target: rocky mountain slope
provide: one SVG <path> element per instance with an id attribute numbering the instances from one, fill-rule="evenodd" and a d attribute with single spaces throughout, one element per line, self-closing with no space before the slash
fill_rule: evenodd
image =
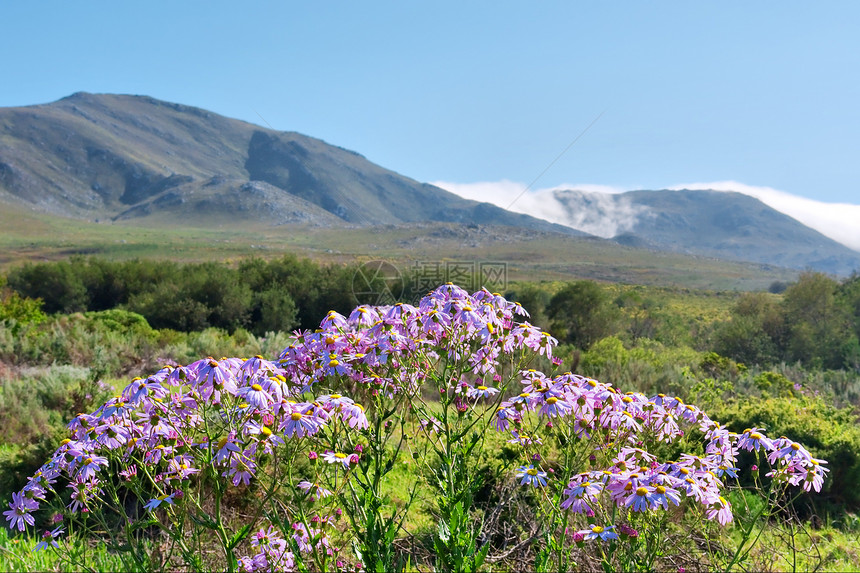
<path id="1" fill-rule="evenodd" d="M 489 204 L 466 200 L 432 185 L 423 184 L 374 164 L 358 154 L 297 133 L 275 131 L 192 107 L 141 96 L 77 94 L 46 105 L 0 109 L 0 198 L 28 205 L 40 211 L 93 220 L 112 220 L 144 217 L 205 224 L 206 219 L 283 223 L 307 223 L 320 226 L 393 224 L 432 221 L 518 226 L 577 235 L 575 230 L 524 215 L 512 213 Z"/>

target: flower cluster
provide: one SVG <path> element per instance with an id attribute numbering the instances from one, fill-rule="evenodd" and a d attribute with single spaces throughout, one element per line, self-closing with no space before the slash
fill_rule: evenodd
<path id="1" fill-rule="evenodd" d="M 374 423 L 392 400 L 406 397 L 426 437 L 442 435 L 446 421 L 414 406 L 426 386 L 461 415 L 480 410 L 493 413 L 495 430 L 511 433 L 511 442 L 529 450 L 541 445 L 541 431 L 565 424 L 576 438 L 605 440 L 596 446 L 605 454 L 615 444 L 608 466 L 575 474 L 563 488 L 563 509 L 591 516 L 607 503 L 636 512 L 666 509 L 687 498 L 703 505 L 709 518 L 725 523 L 732 519 L 731 506 L 721 495 L 724 478 L 734 476 L 740 450 L 762 451 L 772 467 L 769 477 L 819 492 L 827 470 L 801 446 L 785 438 L 770 440 L 757 428 L 738 435 L 727 431 L 694 406 L 663 395 L 622 394 L 608 384 L 569 373 L 551 377 L 527 367 L 526 357 L 544 356 L 557 365 L 552 353 L 557 340 L 521 318 L 528 315 L 522 307 L 484 289 L 471 295 L 451 284 L 443 285 L 422 299 L 419 305 L 359 306 L 348 317 L 330 311 L 316 331 L 295 333 L 293 343 L 275 359 L 205 358 L 184 366 L 166 366 L 148 378 L 139 378 L 93 413 L 77 415 L 69 425 L 70 435 L 10 503 L 9 526 L 23 530 L 63 476 L 72 492 L 65 514 L 93 511 L 110 499 L 105 494 L 108 467 L 119 467 L 119 478 L 149 495 L 141 500 L 149 513 L 189 510 L 189 491 L 200 473 L 218 477 L 233 487 L 251 487 L 267 479 L 272 494 L 259 496 L 263 501 L 274 500 L 276 488 L 289 488 L 309 504 L 343 504 L 344 485 L 366 461 L 361 443 L 372 440 Z M 307 554 L 337 555 L 327 532 L 333 522 L 318 506 L 312 516 L 296 510 L 275 523 L 263 516 L 248 527 L 254 555 L 239 560 L 245 570 L 293 569 Z M 704 456 L 685 455 L 674 461 L 662 463 L 640 446 L 643 435 L 668 443 L 684 434 L 682 428 L 696 427 L 707 440 Z M 266 477 L 271 457 L 300 455 L 311 461 L 317 476 Z M 515 472 L 522 485 L 539 488 L 556 487 L 535 451 Z M 594 526 L 575 535 L 583 540 L 617 538 L 614 525 Z M 46 540 L 52 544 L 62 530 L 58 528 Z M 507 385 L 521 382 L 513 394 Z"/>
<path id="2" fill-rule="evenodd" d="M 786 438 L 768 439 L 760 429 L 749 429 L 740 434 L 728 431 L 696 406 L 662 394 L 649 398 L 640 393 L 620 393 L 610 385 L 569 373 L 550 378 L 534 370 L 521 372 L 522 393 L 501 403 L 495 426 L 501 430 L 511 430 L 512 442 L 527 446 L 540 439 L 536 437 L 526 439 L 525 428 L 528 412 L 534 412 L 538 418 L 565 420 L 576 436 L 587 440 L 598 435 L 610 436 L 616 452 L 608 467 L 579 473 L 573 476 L 563 491 L 564 497 L 561 507 L 576 513 L 592 515 L 608 501 L 617 507 L 642 512 L 678 506 L 684 497 L 704 506 L 706 516 L 724 525 L 732 520 L 731 504 L 721 495 L 726 478 L 736 478 L 738 456 L 741 450 L 754 451 L 762 450 L 773 469 L 766 475 L 791 485 L 800 485 L 807 491 L 820 491 L 827 471 L 824 460 L 814 459 L 803 446 Z M 706 441 L 703 456 L 685 454 L 678 460 L 661 462 L 641 447 L 643 435 L 660 442 L 671 442 L 685 435 L 685 427 L 699 430 Z M 530 465 L 528 470 L 523 467 L 517 475 L 523 485 L 546 486 L 545 474 Z"/>

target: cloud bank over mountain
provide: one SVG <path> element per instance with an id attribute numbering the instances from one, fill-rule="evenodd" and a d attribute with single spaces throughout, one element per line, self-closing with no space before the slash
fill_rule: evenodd
<path id="1" fill-rule="evenodd" d="M 719 181 L 676 185 L 668 189 L 676 189 L 734 191 L 755 197 L 767 205 L 790 216 L 830 238 L 860 252 L 860 205 L 840 203 L 826 203 L 795 195 L 769 187 L 753 186 L 733 181 Z"/>
<path id="2" fill-rule="evenodd" d="M 515 212 L 527 214 L 605 238 L 610 238 L 630 230 L 639 214 L 627 201 L 618 204 L 607 196 L 624 190 L 608 186 L 588 184 L 564 185 L 534 190 L 526 190 L 525 184 L 507 180 L 493 182 L 459 183 L 440 181 L 431 184 L 469 199 L 490 203 Z M 565 208 L 564 200 L 558 193 L 572 190 L 581 191 L 590 198 L 589 211 L 579 216 Z"/>
<path id="3" fill-rule="evenodd" d="M 629 231 L 643 212 L 628 202 L 622 201 L 601 200 L 600 195 L 621 193 L 627 190 L 609 186 L 589 184 L 567 184 L 527 191 L 525 184 L 507 180 L 493 182 L 461 183 L 436 181 L 432 184 L 469 199 L 490 203 L 517 212 L 539 217 L 552 222 L 570 226 L 595 235 L 607 238 Z M 839 203 L 826 203 L 767 187 L 753 186 L 734 181 L 688 183 L 666 187 L 672 190 L 711 190 L 742 193 L 757 198 L 768 206 L 789 216 L 830 238 L 860 253 L 860 205 Z M 569 190 L 581 191 L 590 196 L 589 214 L 579 217 L 571 214 L 564 204 L 564 195 L 558 192 Z"/>

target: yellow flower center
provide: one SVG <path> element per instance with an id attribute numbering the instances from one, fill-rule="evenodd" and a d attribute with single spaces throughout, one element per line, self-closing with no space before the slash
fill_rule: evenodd
<path id="1" fill-rule="evenodd" d="M 334 454 L 335 457 L 339 459 L 343 459 L 347 457 L 347 455 L 343 453 L 338 452 Z"/>
<path id="2" fill-rule="evenodd" d="M 479 386 L 476 388 L 480 391 L 486 391 L 487 389 L 487 387 L 482 385 L 480 386 Z"/>
<path id="3" fill-rule="evenodd" d="M 259 392 L 263 390 L 262 386 L 258 384 L 254 384 L 251 386 L 252 390 Z"/>
<path id="4" fill-rule="evenodd" d="M 604 527 L 602 526 L 596 525 L 591 528 L 593 533 L 598 534 L 602 533 L 604 531 Z"/>
<path id="5" fill-rule="evenodd" d="M 291 420 L 296 421 L 300 420 L 302 418 L 302 414 L 298 412 L 295 412 L 291 414 Z"/>
<path id="6" fill-rule="evenodd" d="M 536 476 L 538 472 L 538 470 L 534 468 L 529 468 L 526 473 L 531 476 Z"/>
<path id="7" fill-rule="evenodd" d="M 646 487 L 638 487 L 636 490 L 636 495 L 641 496 L 645 496 L 649 493 Z"/>
<path id="8" fill-rule="evenodd" d="M 660 485 L 659 485 L 655 487 L 656 492 L 659 494 L 665 494 L 666 489 L 664 486 Z"/>
<path id="9" fill-rule="evenodd" d="M 559 400 L 555 397 L 550 397 L 546 399 L 546 403 L 551 405 L 556 403 Z"/>
<path id="10" fill-rule="evenodd" d="M 334 400 L 341 398 L 341 395 L 337 394 L 332 394 L 331 393 L 330 398 Z"/>

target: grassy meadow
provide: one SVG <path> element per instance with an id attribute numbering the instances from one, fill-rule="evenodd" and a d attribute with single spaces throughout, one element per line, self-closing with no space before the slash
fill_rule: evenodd
<path id="1" fill-rule="evenodd" d="M 629 248 L 598 239 L 583 239 L 502 227 L 476 227 L 441 223 L 394 226 L 339 228 L 235 224 L 226 216 L 217 218 L 207 215 L 205 223 L 148 218 L 95 223 L 41 214 L 3 203 L 0 207 L 0 272 L 25 261 L 62 260 L 74 255 L 96 255 L 112 260 L 156 258 L 187 262 L 214 261 L 236 261 L 250 257 L 275 258 L 289 253 L 321 263 L 343 264 L 383 259 L 406 272 L 415 261 L 506 262 L 508 281 L 562 281 L 584 279 L 638 285 L 655 285 L 714 290 L 763 290 L 776 281 L 794 280 L 798 272 L 773 267 Z"/>

